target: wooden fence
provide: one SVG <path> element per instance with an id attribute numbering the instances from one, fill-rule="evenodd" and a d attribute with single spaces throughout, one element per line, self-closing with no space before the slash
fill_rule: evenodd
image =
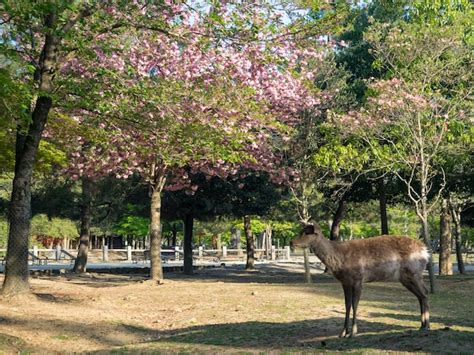
<path id="1" fill-rule="evenodd" d="M 149 260 L 149 249 L 134 249 L 130 246 L 124 249 L 111 249 L 106 245 L 99 249 L 90 249 L 89 253 L 98 256 L 101 262 L 119 261 L 122 262 L 145 262 Z M 53 249 L 42 249 L 35 246 L 29 250 L 29 254 L 31 263 L 40 264 L 46 264 L 50 262 L 74 262 L 77 253 L 77 249 L 63 249 L 59 245 Z M 246 249 L 230 249 L 223 245 L 222 249 L 205 249 L 201 247 L 193 250 L 193 259 L 201 261 L 207 260 L 217 262 L 224 260 L 244 260 L 246 256 Z M 269 249 L 255 249 L 255 258 L 269 260 L 290 260 L 290 247 L 278 248 L 273 246 Z M 184 254 L 183 249 L 179 247 L 171 249 L 161 249 L 162 259 L 165 262 L 182 260 Z M 6 255 L 6 249 L 0 249 L 0 255 Z M 4 264 L 4 256 L 0 261 Z"/>

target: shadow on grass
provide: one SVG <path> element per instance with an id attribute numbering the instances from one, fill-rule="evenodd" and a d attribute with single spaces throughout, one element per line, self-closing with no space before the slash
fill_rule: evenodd
<path id="1" fill-rule="evenodd" d="M 251 283 L 294 284 L 299 284 L 303 283 L 304 277 L 304 270 L 302 266 L 297 264 L 258 264 L 254 270 L 245 270 L 244 266 L 223 267 L 210 269 L 197 269 L 193 275 L 185 275 L 180 272 L 170 272 L 165 274 L 165 277 L 173 280 L 199 281 L 234 283 Z M 338 283 L 332 276 L 323 274 L 313 275 L 313 280 L 315 284 L 322 283 Z"/>
<path id="2" fill-rule="evenodd" d="M 193 275 L 186 275 L 181 271 L 171 271 L 165 273 L 165 279 L 189 281 L 198 281 L 236 283 L 246 283 L 301 284 L 304 279 L 304 270 L 301 265 L 295 264 L 286 265 L 272 264 L 258 264 L 254 270 L 248 271 L 242 266 L 238 265 L 229 267 L 205 268 L 196 268 Z M 49 276 L 40 276 L 36 278 L 62 282 L 71 282 L 75 284 L 90 287 L 113 287 L 143 281 L 149 279 L 149 269 L 139 272 L 135 270 L 132 274 L 114 274 L 111 269 L 111 272 L 98 273 L 93 271 L 84 275 L 69 273 L 65 275 Z M 337 282 L 331 275 L 325 275 L 320 274 L 312 276 L 315 283 L 335 283 Z"/>
<path id="3" fill-rule="evenodd" d="M 46 326 L 51 327 L 51 337 L 62 340 L 75 339 L 78 335 L 102 347 L 101 353 L 113 351 L 124 352 L 156 352 L 172 350 L 175 352 L 180 349 L 191 352 L 222 351 L 247 351 L 251 350 L 262 351 L 337 351 L 360 350 L 386 351 L 471 352 L 474 332 L 460 331 L 449 329 L 426 332 L 402 325 L 363 320 L 359 322 L 360 335 L 350 339 L 339 339 L 337 335 L 343 323 L 343 317 L 333 317 L 284 323 L 253 321 L 237 323 L 198 325 L 168 330 L 159 330 L 126 323 L 113 324 L 104 322 L 88 324 L 72 320 L 67 321 L 40 318 L 25 320 L 3 317 L 1 322 L 33 332 Z M 72 343 L 64 344 L 66 352 Z M 39 352 L 46 349 L 34 349 Z"/>
<path id="4" fill-rule="evenodd" d="M 73 297 L 67 296 L 62 296 L 54 295 L 49 293 L 37 292 L 32 293 L 41 301 L 46 302 L 56 303 L 63 304 L 73 303 L 74 301 Z"/>
<path id="5" fill-rule="evenodd" d="M 190 346 L 201 352 L 208 347 L 220 347 L 228 350 L 243 351 L 251 349 L 288 351 L 315 350 L 346 351 L 350 350 L 403 351 L 468 351 L 471 347 L 474 333 L 451 330 L 438 330 L 428 332 L 402 326 L 376 322 L 359 321 L 359 327 L 364 331 L 355 338 L 341 339 L 336 336 L 343 322 L 342 318 L 326 318 L 322 319 L 299 321 L 287 323 L 253 322 L 248 322 L 232 324 L 218 324 L 198 326 L 193 326 L 177 330 L 163 332 L 159 333 L 160 340 L 149 342 L 140 346 L 140 350 L 152 351 L 160 349 L 161 345 L 172 343 L 178 346 Z M 134 333 L 145 331 L 142 327 L 124 326 Z M 132 353 L 134 348 L 128 348 Z"/>
<path id="6" fill-rule="evenodd" d="M 431 316 L 430 319 L 432 323 L 439 323 L 443 324 L 448 327 L 455 326 L 463 326 L 474 327 L 474 324 L 471 318 L 467 320 L 459 316 L 459 314 L 450 314 L 452 315 L 434 316 L 436 317 Z M 369 317 L 380 318 L 378 317 L 387 318 L 391 318 L 400 321 L 413 321 L 420 322 L 420 316 L 417 314 L 410 315 L 406 314 L 388 313 L 369 312 Z"/>
<path id="7" fill-rule="evenodd" d="M 46 276 L 36 277 L 39 279 L 47 280 L 56 282 L 71 283 L 80 286 L 84 286 L 92 288 L 112 287 L 116 287 L 133 284 L 137 282 L 142 282 L 148 279 L 145 275 L 137 275 L 133 274 L 127 275 L 101 274 L 96 274 L 91 272 L 86 274 L 76 274 L 72 273 L 64 275 L 59 276 Z"/>

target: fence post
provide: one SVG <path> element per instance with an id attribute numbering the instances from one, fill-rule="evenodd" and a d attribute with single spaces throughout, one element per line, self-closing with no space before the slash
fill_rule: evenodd
<path id="1" fill-rule="evenodd" d="M 271 260 L 274 260 L 272 261 L 276 260 L 276 250 L 274 245 L 272 245 L 271 248 Z"/>
<path id="2" fill-rule="evenodd" d="M 223 246 L 222 249 L 222 255 L 223 257 L 227 257 L 227 246 Z"/>
<path id="3" fill-rule="evenodd" d="M 203 247 L 201 246 L 199 246 L 198 251 L 198 256 L 200 260 L 203 256 Z"/>
<path id="4" fill-rule="evenodd" d="M 103 248 L 103 261 L 108 261 L 108 245 L 104 245 Z"/>
<path id="5" fill-rule="evenodd" d="M 132 261 L 132 247 L 129 245 L 127 245 L 127 261 L 130 262 Z"/>
<path id="6" fill-rule="evenodd" d="M 304 248 L 304 259 L 305 275 L 305 279 L 306 283 L 312 283 L 311 273 L 309 261 L 309 248 L 305 247 L 307 248 Z"/>
<path id="7" fill-rule="evenodd" d="M 179 252 L 179 247 L 177 246 L 174 247 L 175 251 L 175 260 L 178 261 L 179 261 L 180 257 Z"/>
<path id="8" fill-rule="evenodd" d="M 286 246 L 284 247 L 285 251 L 285 256 L 286 260 L 290 260 L 291 256 L 290 258 L 290 246 Z"/>
<path id="9" fill-rule="evenodd" d="M 62 246 L 58 245 L 56 247 L 56 261 L 59 261 L 61 257 L 61 247 Z"/>
<path id="10" fill-rule="evenodd" d="M 33 247 L 33 255 L 37 257 L 39 256 L 38 249 L 38 248 L 35 244 Z"/>

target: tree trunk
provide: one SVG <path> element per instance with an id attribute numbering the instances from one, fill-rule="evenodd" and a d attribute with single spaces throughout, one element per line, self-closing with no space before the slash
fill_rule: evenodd
<path id="1" fill-rule="evenodd" d="M 436 291 L 436 282 L 433 263 L 432 254 L 433 253 L 431 245 L 431 241 L 429 232 L 428 215 L 426 211 L 426 206 L 422 206 L 422 216 L 421 220 L 422 226 L 422 237 L 430 255 L 428 263 L 428 268 L 430 283 L 430 291 L 433 295 Z"/>
<path id="2" fill-rule="evenodd" d="M 239 258 L 241 257 L 243 253 L 241 239 L 241 231 L 240 229 L 236 229 L 235 239 L 236 247 L 234 247 L 238 250 L 237 254 Z"/>
<path id="3" fill-rule="evenodd" d="M 272 228 L 270 224 L 266 225 L 265 230 L 264 246 L 266 254 L 266 259 L 269 260 L 271 259 L 272 243 Z"/>
<path id="4" fill-rule="evenodd" d="M 185 217 L 184 222 L 184 266 L 183 270 L 184 274 L 189 275 L 193 275 L 193 251 L 192 247 L 193 233 L 193 223 L 194 219 L 192 214 L 188 213 Z"/>
<path id="5" fill-rule="evenodd" d="M 330 240 L 335 241 L 341 241 L 340 234 L 340 227 L 347 211 L 347 197 L 345 194 L 339 201 L 338 206 L 333 219 L 330 224 Z M 330 272 L 326 265 L 324 273 Z M 304 271 L 308 274 L 309 269 Z M 305 264 L 306 266 L 306 259 Z"/>
<path id="6" fill-rule="evenodd" d="M 32 115 L 32 119 L 26 135 L 21 131 L 21 127 L 17 127 L 17 135 L 15 165 L 15 172 L 9 209 L 9 228 L 5 275 L 2 291 L 3 295 L 12 296 L 29 291 L 28 251 L 31 210 L 31 177 L 33 172 L 34 164 L 39 145 L 49 112 L 52 106 L 52 99 L 47 95 L 53 91 L 53 82 L 57 61 L 56 53 L 59 40 L 56 33 L 57 14 L 53 11 L 45 15 L 44 21 L 45 37 L 38 63 L 38 67 L 34 75 L 34 80 L 38 83 L 39 91 L 43 95 L 38 97 Z M 64 32 L 71 28 L 79 18 L 66 22 L 63 28 Z M 86 16 L 85 12 L 80 16 Z"/>
<path id="7" fill-rule="evenodd" d="M 251 223 L 250 216 L 246 215 L 245 217 L 244 215 L 244 227 L 246 239 L 246 246 L 247 258 L 246 265 L 245 269 L 247 270 L 254 269 L 254 262 L 255 258 L 254 256 L 255 246 L 254 237 L 251 228 Z"/>
<path id="8" fill-rule="evenodd" d="M 216 246 L 216 250 L 222 251 L 220 250 L 222 250 L 222 246 L 221 235 L 219 234 L 217 234 Z"/>
<path id="9" fill-rule="evenodd" d="M 386 190 L 385 183 L 383 178 L 382 177 L 379 181 L 379 202 L 380 214 L 381 230 L 381 234 L 384 235 L 388 235 L 389 233 L 388 223 L 387 208 Z"/>
<path id="10" fill-rule="evenodd" d="M 231 235 L 230 240 L 230 248 L 237 248 L 236 245 L 235 241 L 236 239 L 236 230 L 237 230 L 235 226 L 232 226 L 230 230 Z"/>
<path id="11" fill-rule="evenodd" d="M 458 270 L 460 274 L 465 274 L 465 269 L 464 264 L 461 247 L 462 247 L 461 240 L 461 211 L 457 209 L 453 206 L 451 206 L 451 213 L 452 215 L 455 228 L 454 227 L 456 255 Z"/>
<path id="12" fill-rule="evenodd" d="M 339 202 L 337 210 L 334 216 L 334 218 L 332 222 L 330 234 L 330 240 L 336 241 L 340 241 L 340 227 L 345 216 L 347 209 L 347 197 L 343 196 L 341 200 Z"/>
<path id="13" fill-rule="evenodd" d="M 451 217 L 450 212 L 448 206 L 448 201 L 445 197 L 442 201 L 442 205 L 440 217 L 440 242 L 439 265 L 439 275 L 452 275 L 453 273 L 451 259 L 451 247 L 452 243 L 451 226 Z"/>
<path id="14" fill-rule="evenodd" d="M 171 242 L 173 247 L 176 247 L 177 239 L 177 228 L 175 223 L 173 223 L 172 228 L 172 240 Z"/>
<path id="15" fill-rule="evenodd" d="M 78 251 L 73 270 L 73 272 L 82 273 L 86 271 L 87 262 L 90 239 L 91 213 L 91 203 L 92 199 L 91 184 L 92 184 L 90 179 L 86 177 L 82 177 L 82 194 L 81 217 L 81 227 Z"/>
<path id="16" fill-rule="evenodd" d="M 17 136 L 15 170 L 9 212 L 9 229 L 5 273 L 5 277 L 2 290 L 3 295 L 12 296 L 29 291 L 28 251 L 29 245 L 29 238 L 31 211 L 31 178 L 33 171 L 36 155 L 43 130 L 46 123 L 47 117 L 52 105 L 52 100 L 48 97 L 42 96 L 37 99 L 35 108 L 32 114 L 32 122 L 29 127 L 26 137 L 19 132 Z"/>
<path id="17" fill-rule="evenodd" d="M 150 279 L 155 282 L 161 283 L 163 279 L 163 274 L 161 256 L 161 193 L 164 183 L 164 177 L 158 179 L 151 187 L 150 223 Z"/>
<path id="18" fill-rule="evenodd" d="M 241 236 L 241 232 L 240 229 L 239 229 L 234 226 L 232 226 L 230 230 L 231 234 L 230 248 L 237 249 L 239 250 L 239 255 L 241 254 L 240 251 L 241 245 L 240 240 Z"/>

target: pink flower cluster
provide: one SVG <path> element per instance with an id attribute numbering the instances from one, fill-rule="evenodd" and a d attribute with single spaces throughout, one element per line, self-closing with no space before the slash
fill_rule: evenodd
<path id="1" fill-rule="evenodd" d="M 418 114 L 427 114 L 437 109 L 438 105 L 434 99 L 418 94 L 414 94 L 415 88 L 410 90 L 406 84 L 396 78 L 388 80 L 380 80 L 372 83 L 371 86 L 376 95 L 368 98 L 367 105 L 358 111 L 351 111 L 342 115 L 337 115 L 334 117 L 337 124 L 344 126 L 347 131 L 382 128 L 388 125 L 395 124 L 402 119 L 407 119 L 414 117 Z"/>
<path id="2" fill-rule="evenodd" d="M 70 152 L 71 165 L 68 172 L 74 178 L 84 175 L 94 176 L 112 174 L 119 178 L 127 178 L 135 172 L 149 179 L 153 173 L 152 169 L 158 165 L 168 170 L 170 177 L 167 188 L 173 190 L 189 188 L 193 191 L 187 171 L 226 178 L 237 175 L 241 170 L 261 170 L 270 172 L 277 183 L 288 179 L 288 172 L 281 169 L 281 159 L 272 148 L 272 136 L 286 134 L 281 128 L 297 122 L 301 111 L 313 109 L 322 100 L 309 89 L 315 68 L 322 54 L 315 50 L 297 47 L 289 38 L 282 37 L 269 43 L 265 41 L 271 36 L 261 32 L 257 39 L 244 42 L 231 37 L 224 40 L 214 35 L 206 25 L 205 19 L 169 2 L 172 9 L 166 16 L 172 35 L 143 28 L 133 33 L 109 33 L 101 35 L 99 44 L 91 48 L 96 58 L 69 61 L 62 72 L 80 80 L 87 79 L 92 86 L 100 89 L 93 93 L 102 108 L 95 115 L 100 117 L 100 124 L 89 118 L 89 114 L 83 114 L 83 126 L 94 122 L 94 127 L 105 139 L 83 139 Z M 251 13 L 251 5 L 242 8 L 239 14 L 243 19 L 252 14 L 252 21 L 264 21 L 260 13 Z M 226 12 L 224 19 L 230 21 L 232 17 Z M 111 10 L 113 16 L 124 16 Z"/>

